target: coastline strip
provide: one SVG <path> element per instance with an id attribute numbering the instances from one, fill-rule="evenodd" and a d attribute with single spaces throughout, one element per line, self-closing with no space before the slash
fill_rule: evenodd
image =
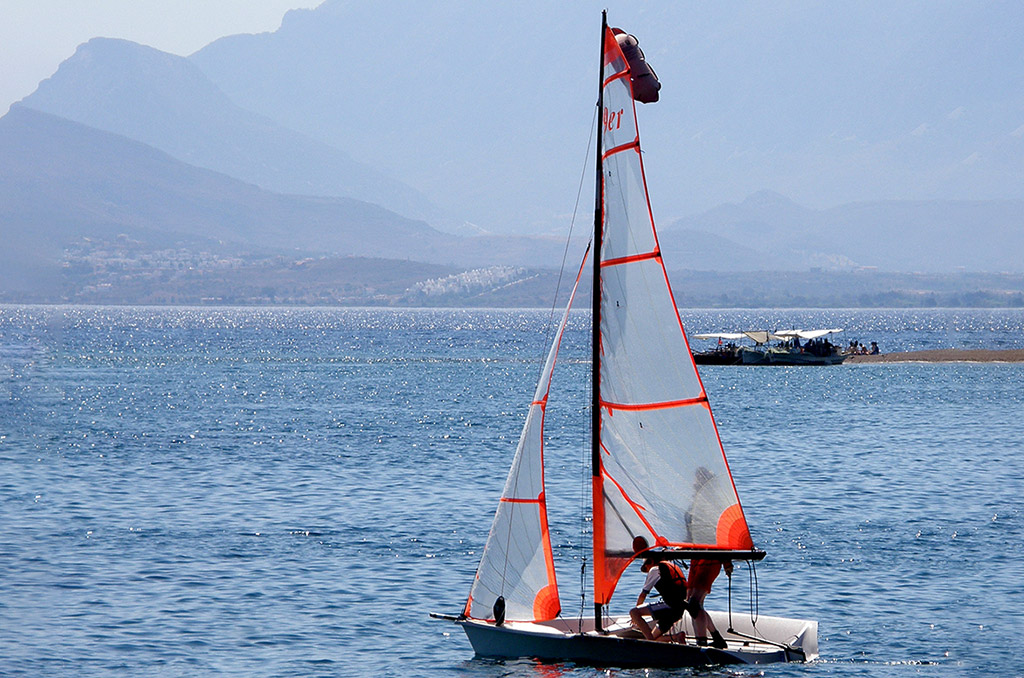
<path id="1" fill-rule="evenodd" d="M 944 362 L 1004 362 L 1011 363 L 1024 362 L 1024 349 L 996 350 L 970 349 L 936 349 L 928 350 L 879 354 L 875 355 L 851 355 L 846 358 L 845 364 L 873 363 L 927 362 L 931 363 Z"/>

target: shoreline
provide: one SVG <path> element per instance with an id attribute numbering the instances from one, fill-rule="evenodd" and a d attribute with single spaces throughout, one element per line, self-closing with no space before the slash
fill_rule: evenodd
<path id="1" fill-rule="evenodd" d="M 927 350 L 878 354 L 874 355 L 850 355 L 846 359 L 844 364 L 923 362 L 931 363 L 952 362 L 1003 363 L 1015 363 L 1024 362 L 1024 349 L 995 350 L 977 349 L 934 349 Z"/>

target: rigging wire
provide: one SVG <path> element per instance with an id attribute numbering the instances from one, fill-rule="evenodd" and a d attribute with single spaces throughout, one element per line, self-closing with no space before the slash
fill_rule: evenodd
<path id="1" fill-rule="evenodd" d="M 751 605 L 750 612 L 750 617 L 751 625 L 755 632 L 759 633 L 756 628 L 756 624 L 759 618 L 759 588 L 757 584 L 756 569 L 756 564 L 752 561 L 745 561 L 748 568 L 748 599 Z M 729 626 L 728 631 L 735 634 L 732 615 L 732 576 L 729 574 L 728 591 L 728 614 Z"/>
<path id="2" fill-rule="evenodd" d="M 548 328 L 548 345 L 550 343 L 552 327 L 560 291 L 575 223 L 577 216 L 584 183 L 588 172 L 588 166 L 590 158 L 591 145 L 599 115 L 595 109 L 586 151 L 584 166 L 580 176 L 577 194 L 570 222 L 569 231 L 567 235 L 555 291 L 552 301 L 552 305 L 549 313 Z"/>
<path id="3" fill-rule="evenodd" d="M 587 591 L 586 578 L 588 559 L 585 545 L 588 541 L 586 516 L 589 514 L 587 500 L 589 496 L 586 483 L 587 475 L 585 471 L 581 473 L 581 480 L 578 507 L 579 543 L 581 549 L 580 564 L 580 608 L 577 621 L 578 631 L 582 634 Z M 589 172 L 591 149 L 601 111 L 595 103 L 592 122 L 578 188 L 570 230 L 570 235 L 577 216 L 584 183 Z M 586 469 L 590 450 L 590 437 L 582 437 L 580 447 L 580 460 L 579 469 Z M 589 379 L 585 379 L 586 389 L 586 403 L 591 401 L 592 384 Z M 587 246 L 588 252 L 593 244 L 592 235 Z M 597 266 L 597 258 L 599 254 L 595 252 L 593 265 Z M 568 252 L 569 242 L 567 238 L 566 253 Z M 563 255 L 563 270 L 565 263 L 565 255 Z M 592 289 L 591 294 L 597 293 Z M 559 279 L 561 282 L 561 271 Z"/>
<path id="4" fill-rule="evenodd" d="M 756 624 L 759 617 L 759 590 L 757 584 L 756 567 L 753 561 L 748 561 L 751 574 L 750 581 L 750 593 L 753 604 L 751 611 L 751 624 L 756 627 Z"/>

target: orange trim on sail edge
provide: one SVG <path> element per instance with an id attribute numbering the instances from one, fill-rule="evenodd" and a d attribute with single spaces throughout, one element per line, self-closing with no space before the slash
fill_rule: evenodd
<path id="1" fill-rule="evenodd" d="M 605 561 L 605 518 L 603 496 L 603 467 L 599 474 L 592 476 L 592 506 L 593 528 L 593 555 L 594 591 L 595 603 L 605 604 L 609 602 L 604 596 L 606 583 L 604 579 Z"/>
<path id="2" fill-rule="evenodd" d="M 602 472 L 607 479 L 612 482 L 620 494 L 637 514 L 638 517 L 653 535 L 657 537 L 657 533 L 640 512 L 641 511 L 647 511 L 646 507 L 632 500 L 626 493 L 620 484 L 611 476 L 606 471 L 602 470 Z"/>
<path id="3" fill-rule="evenodd" d="M 604 572 L 607 565 L 604 555 L 606 544 L 604 540 L 604 494 L 602 481 L 599 497 L 596 493 L 593 500 L 595 506 L 600 506 L 601 517 L 600 527 L 597 520 L 598 511 L 594 509 L 594 535 L 595 601 L 604 604 L 608 604 L 623 573 L 633 559 L 629 559 L 613 572 Z M 665 546 L 668 542 L 663 536 L 659 535 L 642 513 L 647 508 L 631 500 L 620 484 L 611 476 L 607 472 L 602 463 L 601 470 L 601 477 L 610 481 L 638 518 L 655 540 L 658 546 Z M 598 551 L 598 535 L 600 535 L 601 547 Z M 607 450 L 602 443 L 601 447 L 607 454 Z M 599 479 L 595 477 L 596 484 Z"/>
<path id="4" fill-rule="evenodd" d="M 543 472 L 544 466 L 546 405 L 550 392 L 554 367 L 564 334 L 565 325 L 577 291 L 590 251 L 588 245 L 576 277 L 554 347 L 555 360 L 552 361 L 551 372 L 546 375 L 547 387 L 543 397 L 533 403 L 541 405 L 540 436 L 541 491 L 536 500 L 520 500 L 509 498 L 507 500 L 514 503 L 536 503 L 538 508 L 538 520 L 542 535 L 541 540 L 542 549 L 544 554 L 545 568 L 548 583 L 535 594 L 532 609 L 535 621 L 545 621 L 556 618 L 561 612 L 546 503 L 546 480 Z"/>
<path id="5" fill-rule="evenodd" d="M 606 66 L 617 58 L 622 60 L 624 67 L 623 72 L 629 73 L 628 64 L 619 45 L 611 26 L 606 26 L 604 38 L 604 62 L 601 67 Z"/>
<path id="6" fill-rule="evenodd" d="M 554 564 L 553 549 L 551 542 L 547 515 L 546 502 L 541 502 L 539 506 L 541 530 L 543 535 L 542 542 L 548 584 L 536 593 L 533 603 L 533 613 L 536 621 L 545 621 L 556 618 L 561 611 Z"/>

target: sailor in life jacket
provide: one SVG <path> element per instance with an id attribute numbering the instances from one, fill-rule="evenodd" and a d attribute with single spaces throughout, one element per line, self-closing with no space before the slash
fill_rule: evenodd
<path id="1" fill-rule="evenodd" d="M 714 580 L 723 568 L 731 579 L 733 568 L 732 561 L 725 561 L 698 559 L 692 559 L 690 566 L 686 606 L 693 620 L 695 637 L 698 645 L 708 645 L 707 635 L 709 631 L 712 639 L 711 646 L 720 649 L 724 649 L 728 647 L 726 642 L 716 627 L 703 605 L 705 597 L 709 594 Z"/>
<path id="2" fill-rule="evenodd" d="M 686 576 L 679 565 L 670 561 L 658 561 L 651 557 L 646 557 L 642 562 L 641 571 L 646 573 L 647 577 L 637 600 L 636 606 L 630 610 L 630 617 L 635 627 L 649 640 L 674 640 L 685 643 L 685 634 L 677 634 L 675 638 L 670 637 L 669 632 L 675 623 L 679 621 L 687 609 L 686 593 L 687 589 Z M 643 605 L 652 588 L 662 596 L 662 601 Z M 653 631 L 644 617 L 650 617 L 657 623 Z"/>

